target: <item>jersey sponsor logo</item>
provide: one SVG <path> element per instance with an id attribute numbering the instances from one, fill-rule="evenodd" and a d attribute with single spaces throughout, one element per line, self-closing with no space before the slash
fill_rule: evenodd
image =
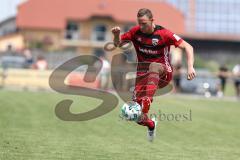
<path id="1" fill-rule="evenodd" d="M 156 51 L 150 49 L 146 49 L 139 47 L 139 51 L 147 54 L 158 54 L 158 51 L 154 50 Z"/>
<path id="2" fill-rule="evenodd" d="M 153 46 L 154 46 L 158 45 L 159 39 L 155 38 L 153 38 L 152 41 Z"/>
<path id="3" fill-rule="evenodd" d="M 173 37 L 178 41 L 181 39 L 178 35 L 174 34 Z"/>

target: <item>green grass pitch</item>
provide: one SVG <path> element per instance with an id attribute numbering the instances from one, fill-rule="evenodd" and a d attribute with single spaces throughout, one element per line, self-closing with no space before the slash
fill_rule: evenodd
<path id="1" fill-rule="evenodd" d="M 240 159 L 240 103 L 236 101 L 228 100 L 209 99 L 170 95 L 159 97 L 155 99 L 150 112 L 158 111 L 160 109 L 162 113 L 183 114 L 191 112 L 191 116 L 192 120 L 184 121 L 161 121 L 158 123 L 156 140 L 152 143 L 148 142 L 146 138 L 146 131 L 147 129 L 132 122 L 127 122 L 120 119 L 119 116 L 120 106 L 124 103 L 120 101 L 119 106 L 111 112 L 99 118 L 83 122 L 68 122 L 60 120 L 55 116 L 54 111 L 55 106 L 61 99 L 70 98 L 74 100 L 71 110 L 75 113 L 87 111 L 95 107 L 101 101 L 92 98 L 72 96 L 55 93 L 46 93 L 20 92 L 1 90 L 0 93 L 0 160 L 7 160 L 97 160 L 176 160 L 235 160 Z"/>

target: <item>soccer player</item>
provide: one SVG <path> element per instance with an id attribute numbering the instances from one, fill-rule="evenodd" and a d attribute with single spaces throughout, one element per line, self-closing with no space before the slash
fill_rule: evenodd
<path id="1" fill-rule="evenodd" d="M 148 127 L 148 137 L 149 141 L 153 141 L 155 135 L 156 129 L 157 121 L 156 117 L 150 119 L 147 115 L 154 96 L 155 92 L 158 88 L 162 88 L 168 85 L 172 78 L 172 67 L 170 63 L 169 50 L 170 52 L 170 46 L 173 45 L 180 48 L 185 50 L 187 57 L 187 66 L 188 64 L 187 73 L 187 79 L 190 80 L 194 79 L 196 75 L 194 67 L 194 58 L 193 47 L 188 43 L 175 34 L 159 25 L 154 24 L 154 20 L 152 12 L 149 9 L 143 8 L 138 11 L 137 16 L 138 25 L 133 27 L 127 32 L 121 35 L 120 34 L 121 29 L 117 26 L 112 28 L 112 32 L 114 36 L 113 40 L 116 47 L 124 40 L 128 40 L 132 42 L 136 51 L 137 55 L 138 64 L 137 71 L 137 76 L 135 85 L 134 96 L 133 100 L 141 105 L 143 114 L 141 119 L 138 122 L 138 124 Z M 141 65 L 141 63 L 148 63 L 147 68 L 147 72 L 143 69 L 145 65 Z"/>

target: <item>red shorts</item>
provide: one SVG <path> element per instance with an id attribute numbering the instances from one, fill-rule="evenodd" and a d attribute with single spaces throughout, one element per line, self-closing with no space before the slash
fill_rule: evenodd
<path id="1" fill-rule="evenodd" d="M 147 80 L 147 74 L 149 73 L 137 72 L 137 76 L 135 82 L 135 88 L 133 92 L 133 101 L 140 101 L 138 100 L 145 96 L 146 96 L 146 91 L 145 87 L 146 87 L 148 81 Z M 170 71 L 165 69 L 165 74 L 161 75 L 159 75 L 159 79 L 158 88 L 156 89 L 160 89 L 165 87 L 169 84 L 172 79 L 173 76 L 172 73 L 171 69 Z"/>

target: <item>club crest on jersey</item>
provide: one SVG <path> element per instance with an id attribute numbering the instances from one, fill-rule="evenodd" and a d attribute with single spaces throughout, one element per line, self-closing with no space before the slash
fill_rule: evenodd
<path id="1" fill-rule="evenodd" d="M 137 39 L 140 43 L 142 41 L 141 37 L 138 37 Z"/>
<path id="2" fill-rule="evenodd" d="M 154 46 L 158 45 L 159 39 L 155 38 L 152 39 L 152 43 Z"/>

